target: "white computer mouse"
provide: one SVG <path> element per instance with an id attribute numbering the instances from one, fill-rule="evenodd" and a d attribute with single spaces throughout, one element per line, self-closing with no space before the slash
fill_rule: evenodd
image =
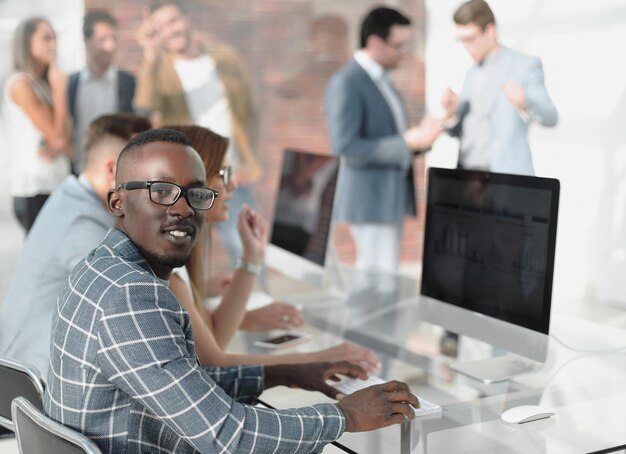
<path id="1" fill-rule="evenodd" d="M 537 405 L 525 405 L 511 408 L 502 413 L 501 417 L 503 421 L 513 424 L 520 424 L 542 419 L 548 418 L 555 414 L 553 411 Z"/>

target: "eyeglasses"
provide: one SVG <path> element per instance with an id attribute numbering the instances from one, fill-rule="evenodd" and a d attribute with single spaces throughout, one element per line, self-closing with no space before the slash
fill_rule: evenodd
<path id="1" fill-rule="evenodd" d="M 232 166 L 226 166 L 224 167 L 223 167 L 219 170 L 218 175 L 222 178 L 223 186 L 228 187 L 232 179 L 232 177 L 233 171 Z"/>
<path id="2" fill-rule="evenodd" d="M 478 32 L 480 33 L 475 33 L 470 35 L 462 36 L 458 36 L 456 39 L 457 42 L 463 45 L 470 46 L 468 45 L 473 45 L 484 33 Z"/>
<path id="3" fill-rule="evenodd" d="M 389 47 L 397 51 L 408 51 L 410 48 L 411 43 L 409 41 L 405 41 L 398 43 L 393 43 L 386 40 L 385 39 L 385 44 Z"/>
<path id="4" fill-rule="evenodd" d="M 192 209 L 202 210 L 209 210 L 213 205 L 215 200 L 218 196 L 218 192 L 212 189 L 203 187 L 198 187 L 184 188 L 174 183 L 158 181 L 129 181 L 119 185 L 116 190 L 124 189 L 128 190 L 141 189 L 148 189 L 150 200 L 158 205 L 170 206 L 176 203 L 182 194 L 189 205 Z"/>

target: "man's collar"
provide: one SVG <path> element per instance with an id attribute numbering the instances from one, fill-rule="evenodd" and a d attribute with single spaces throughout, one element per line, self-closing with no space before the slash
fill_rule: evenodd
<path id="1" fill-rule="evenodd" d="M 498 45 L 498 46 L 494 49 L 477 65 L 482 66 L 486 64 L 488 65 L 496 61 L 502 53 L 502 47 Z"/>
<path id="2" fill-rule="evenodd" d="M 381 65 L 371 58 L 371 56 L 362 50 L 357 50 L 354 54 L 354 58 L 357 62 L 366 72 L 374 81 L 380 81 L 383 77 L 386 72 L 384 68 Z"/>
<path id="3" fill-rule="evenodd" d="M 162 284 L 167 286 L 169 281 L 159 278 L 153 271 L 145 258 L 130 238 L 121 230 L 117 228 L 112 228 L 107 233 L 102 241 L 102 244 L 116 250 L 125 259 L 138 265 L 151 275 Z"/>
<path id="4" fill-rule="evenodd" d="M 88 82 L 86 81 L 98 80 L 105 81 L 111 83 L 115 81 L 117 71 L 117 67 L 114 63 L 107 68 L 104 74 L 100 78 L 96 78 L 93 74 L 88 65 L 83 69 L 80 76 L 83 81 Z"/>

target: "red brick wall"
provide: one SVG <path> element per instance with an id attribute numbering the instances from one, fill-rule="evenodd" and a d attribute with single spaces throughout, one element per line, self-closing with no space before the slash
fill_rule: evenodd
<path id="1" fill-rule="evenodd" d="M 195 30 L 209 40 L 228 43 L 240 52 L 249 69 L 256 101 L 259 107 L 261 129 L 258 150 L 264 169 L 263 178 L 255 189 L 260 211 L 268 218 L 272 215 L 282 149 L 287 147 L 298 148 L 329 154 L 329 147 L 323 115 L 323 90 L 329 78 L 351 55 L 357 44 L 359 23 L 364 13 L 373 5 L 383 3 L 379 1 L 345 0 L 329 8 L 329 2 L 323 2 L 324 12 L 314 1 L 294 0 L 185 0 L 185 5 L 192 18 Z M 415 26 L 415 46 L 395 75 L 396 84 L 405 97 L 411 122 L 416 122 L 421 118 L 424 108 L 424 87 L 423 41 L 425 36 L 423 0 L 402 0 L 393 3 L 412 18 Z M 108 9 L 120 22 L 120 50 L 118 54 L 118 64 L 131 71 L 137 71 L 141 60 L 141 50 L 135 40 L 135 32 L 147 10 L 145 1 L 131 0 L 85 0 L 85 9 Z M 415 162 L 416 187 L 418 188 L 419 214 L 417 219 L 407 220 L 402 248 L 402 261 L 415 261 L 421 257 L 422 228 L 423 224 L 424 164 L 420 157 Z M 339 224 L 334 227 L 334 241 L 342 261 L 350 262 L 354 261 L 354 248 L 346 225 Z M 332 14 L 336 18 L 317 24 L 318 33 L 314 35 L 312 29 L 314 20 L 323 14 Z M 223 252 L 218 245 L 215 261 L 222 265 L 225 261 Z M 347 33 L 341 34 L 342 22 Z"/>

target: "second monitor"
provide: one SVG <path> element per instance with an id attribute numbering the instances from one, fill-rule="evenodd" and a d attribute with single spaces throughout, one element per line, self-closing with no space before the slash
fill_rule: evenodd
<path id="1" fill-rule="evenodd" d="M 270 241 L 266 255 L 266 262 L 269 266 L 294 279 L 316 287 L 324 287 L 326 283 L 325 264 L 330 241 L 331 224 L 335 191 L 339 165 L 337 157 L 317 154 L 300 150 L 288 149 L 284 152 Z"/>

